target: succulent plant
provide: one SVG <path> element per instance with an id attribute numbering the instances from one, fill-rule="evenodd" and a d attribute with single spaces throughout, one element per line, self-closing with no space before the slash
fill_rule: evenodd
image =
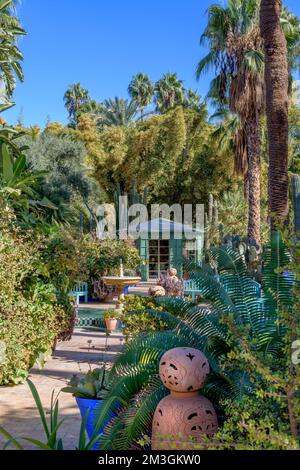
<path id="1" fill-rule="evenodd" d="M 83 377 L 81 377 L 74 375 L 69 382 L 68 386 L 63 388 L 62 391 L 68 393 L 72 393 L 75 397 L 91 399 L 102 399 L 107 391 L 106 384 L 106 379 L 107 371 L 104 367 L 91 370 Z"/>

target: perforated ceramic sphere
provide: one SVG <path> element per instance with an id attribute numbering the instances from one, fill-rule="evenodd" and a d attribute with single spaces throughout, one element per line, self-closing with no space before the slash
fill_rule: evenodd
<path id="1" fill-rule="evenodd" d="M 189 449 L 188 443 L 192 441 L 195 443 L 203 441 L 203 436 L 210 438 L 218 431 L 218 422 L 216 413 L 210 401 L 204 397 L 197 395 L 184 397 L 184 393 L 179 396 L 169 395 L 160 401 L 157 407 L 153 418 L 152 435 L 152 450 L 184 449 Z"/>
<path id="2" fill-rule="evenodd" d="M 205 382 L 210 370 L 208 361 L 205 355 L 201 351 L 191 348 L 184 347 L 180 348 L 175 348 L 166 352 L 161 359 L 159 369 L 160 377 L 164 385 L 170 390 L 178 392 L 190 392 L 198 390 L 202 388 Z"/>

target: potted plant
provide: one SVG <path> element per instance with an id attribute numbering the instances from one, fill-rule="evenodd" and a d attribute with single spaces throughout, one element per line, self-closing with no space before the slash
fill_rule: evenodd
<path id="1" fill-rule="evenodd" d="M 67 387 L 63 387 L 62 391 L 68 393 L 72 393 L 75 398 L 80 411 L 81 416 L 83 420 L 86 419 L 86 429 L 89 439 L 91 439 L 95 431 L 95 427 L 99 417 L 101 409 L 104 404 L 104 396 L 107 390 L 106 386 L 107 378 L 107 371 L 105 367 L 90 370 L 85 376 L 81 377 L 74 375 L 69 382 Z M 99 430 L 98 435 L 102 434 L 104 428 L 107 423 L 105 423 Z M 94 445 L 93 450 L 99 450 L 99 444 L 98 442 Z M 112 413 L 108 421 L 113 417 Z"/>
<path id="2" fill-rule="evenodd" d="M 122 310 L 116 309 L 109 309 L 104 313 L 103 318 L 105 322 L 107 331 L 110 333 L 116 330 L 117 328 L 118 321 L 123 319 L 123 314 Z"/>

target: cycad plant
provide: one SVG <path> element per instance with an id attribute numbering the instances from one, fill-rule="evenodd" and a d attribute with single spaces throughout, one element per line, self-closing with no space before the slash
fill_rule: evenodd
<path id="1" fill-rule="evenodd" d="M 196 305 L 183 298 L 162 298 L 156 301 L 165 309 L 147 311 L 169 325 L 169 330 L 140 335 L 128 342 L 112 369 L 107 397 L 117 414 L 107 427 L 101 443 L 102 448 L 123 450 L 137 447 L 142 435 L 150 435 L 152 417 L 159 400 L 168 393 L 158 376 L 158 366 L 160 358 L 165 351 L 178 346 L 197 347 L 207 355 L 212 371 L 203 392 L 212 401 L 218 410 L 220 423 L 224 418 L 223 401 L 237 402 L 247 396 L 254 397 L 264 390 L 267 397 L 280 401 L 284 409 L 286 419 L 285 426 L 286 432 L 296 438 L 295 425 L 298 419 L 294 401 L 300 398 L 291 394 L 293 385 L 299 381 L 299 367 L 291 364 L 289 352 L 292 330 L 299 329 L 299 316 L 293 303 L 291 276 L 286 276 L 281 268 L 289 263 L 289 254 L 283 245 L 278 234 L 274 233 L 269 247 L 265 253 L 265 266 L 261 297 L 257 284 L 249 277 L 245 260 L 241 254 L 227 247 L 221 247 L 210 250 L 210 257 L 219 275 L 215 275 L 210 266 L 189 266 L 191 277 L 197 285 L 202 294 L 205 306 Z M 106 421 L 107 417 L 104 412 L 101 418 Z"/>

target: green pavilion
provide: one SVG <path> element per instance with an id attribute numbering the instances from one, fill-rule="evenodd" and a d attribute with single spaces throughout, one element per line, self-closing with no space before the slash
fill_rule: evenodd
<path id="1" fill-rule="evenodd" d="M 166 272 L 169 267 L 175 267 L 180 272 L 182 268 L 181 264 L 182 257 L 188 258 L 196 261 L 200 261 L 203 249 L 204 235 L 202 231 L 193 227 L 160 217 L 140 224 L 139 227 L 140 237 L 138 241 L 138 246 L 140 255 L 144 262 L 141 268 L 141 275 L 143 281 L 157 280 L 161 274 Z"/>

